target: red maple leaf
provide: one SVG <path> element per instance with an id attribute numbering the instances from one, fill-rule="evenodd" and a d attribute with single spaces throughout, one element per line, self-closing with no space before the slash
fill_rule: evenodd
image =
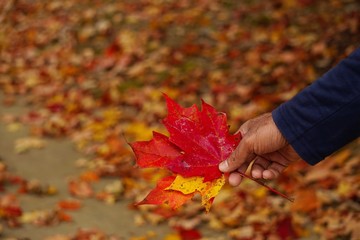
<path id="1" fill-rule="evenodd" d="M 166 168 L 174 173 L 182 175 L 184 177 L 204 177 L 204 181 L 210 181 L 221 177 L 222 175 L 218 168 L 218 164 L 227 158 L 236 147 L 241 139 L 240 134 L 231 135 L 228 129 L 226 117 L 224 113 L 217 112 L 213 107 L 203 101 L 201 110 L 195 105 L 188 108 L 183 108 L 174 101 L 164 94 L 166 101 L 168 110 L 168 114 L 163 123 L 167 129 L 170 135 L 169 137 L 156 132 L 153 133 L 153 139 L 149 141 L 141 141 L 130 144 L 137 158 L 137 164 L 141 167 L 161 167 Z"/>
<path id="2" fill-rule="evenodd" d="M 160 204 L 167 203 L 171 208 L 176 209 L 194 196 L 195 192 L 199 192 L 203 197 L 203 204 L 208 212 L 213 199 L 224 183 L 218 180 L 224 176 L 218 169 L 218 164 L 227 158 L 236 147 L 241 139 L 240 134 L 230 135 L 228 129 L 226 115 L 218 112 L 211 106 L 202 101 L 202 105 L 201 110 L 195 105 L 188 108 L 183 108 L 174 101 L 164 94 L 167 104 L 168 114 L 163 123 L 167 129 L 170 135 L 169 137 L 153 131 L 153 138 L 149 141 L 139 141 L 130 144 L 136 156 L 137 165 L 141 167 L 158 167 L 165 168 L 176 174 L 183 176 L 185 178 L 178 178 L 174 176 L 167 177 L 159 181 L 157 186 L 149 193 L 145 199 L 137 204 Z M 181 181 L 189 181 L 190 184 L 182 185 Z M 207 191 L 199 191 L 206 187 Z M 193 184 L 199 184 L 202 186 L 193 186 Z M 177 180 L 175 185 L 173 185 L 176 178 Z M 210 184 L 203 184 L 208 181 Z M 211 199 L 207 199 L 210 195 Z"/>

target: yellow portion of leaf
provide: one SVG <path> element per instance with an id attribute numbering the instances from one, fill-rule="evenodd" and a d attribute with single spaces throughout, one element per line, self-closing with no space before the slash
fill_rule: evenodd
<path id="1" fill-rule="evenodd" d="M 204 177 L 195 177 L 185 178 L 178 174 L 173 183 L 168 187 L 164 190 L 173 190 L 182 192 L 184 194 L 188 194 L 196 192 L 196 191 L 200 193 L 202 197 L 202 204 L 206 209 L 208 212 L 212 203 L 212 199 L 217 196 L 220 190 L 225 183 L 225 177 L 223 176 L 210 182 L 203 182 Z"/>

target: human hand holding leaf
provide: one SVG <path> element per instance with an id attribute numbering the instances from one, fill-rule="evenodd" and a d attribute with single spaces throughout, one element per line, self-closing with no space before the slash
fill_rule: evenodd
<path id="1" fill-rule="evenodd" d="M 226 114 L 218 112 L 210 105 L 202 101 L 201 110 L 195 105 L 188 108 L 183 108 L 170 98 L 164 94 L 167 104 L 168 116 L 162 121 L 169 133 L 169 137 L 153 131 L 153 139 L 149 141 L 139 141 L 130 144 L 136 156 L 136 161 L 139 166 L 144 168 L 149 167 L 158 167 L 167 169 L 178 176 L 171 176 L 159 181 L 157 187 L 149 193 L 147 197 L 138 204 L 158 204 L 167 203 L 174 209 L 181 206 L 197 192 L 201 194 L 202 198 L 202 204 L 208 212 L 213 200 L 225 183 L 223 173 L 219 171 L 218 167 L 219 163 L 227 159 L 237 146 L 241 139 L 240 133 L 234 134 L 230 134 L 227 124 Z M 174 199 L 181 196 L 178 201 Z"/>

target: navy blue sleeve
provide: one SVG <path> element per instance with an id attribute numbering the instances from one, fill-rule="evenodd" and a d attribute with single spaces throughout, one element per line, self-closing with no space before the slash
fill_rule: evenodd
<path id="1" fill-rule="evenodd" d="M 302 159 L 312 165 L 314 165 L 345 145 L 360 136 L 360 47 L 350 55 L 321 77 L 290 100 L 282 104 L 272 112 L 273 119 L 280 131 Z"/>

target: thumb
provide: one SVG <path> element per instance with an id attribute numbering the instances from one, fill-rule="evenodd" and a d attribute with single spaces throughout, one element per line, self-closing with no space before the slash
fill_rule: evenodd
<path id="1" fill-rule="evenodd" d="M 246 134 L 248 131 L 248 125 L 246 121 L 240 128 L 238 132 L 240 131 L 243 137 L 236 149 L 233 151 L 229 158 L 219 164 L 219 170 L 223 172 L 230 172 L 235 170 L 239 168 L 242 164 L 246 162 L 250 162 L 255 156 L 252 149 L 253 149 L 253 143 L 252 138 L 247 136 Z"/>

